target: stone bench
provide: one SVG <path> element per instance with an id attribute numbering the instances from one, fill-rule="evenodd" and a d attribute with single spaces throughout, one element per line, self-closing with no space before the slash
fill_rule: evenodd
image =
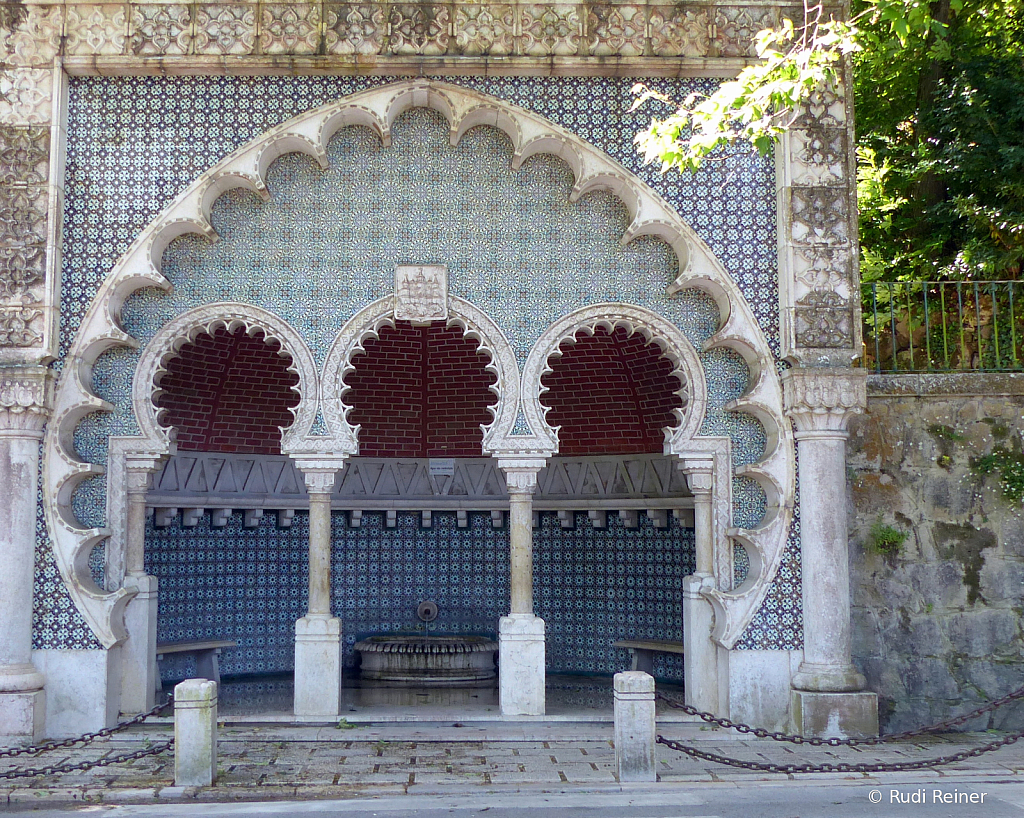
<path id="1" fill-rule="evenodd" d="M 659 652 L 682 655 L 685 651 L 682 642 L 651 640 L 620 640 L 613 643 L 614 647 L 630 649 L 631 659 L 631 671 L 642 671 L 653 675 L 653 668 L 654 654 Z"/>
<path id="2" fill-rule="evenodd" d="M 222 649 L 237 646 L 237 642 L 229 640 L 211 640 L 207 641 L 187 642 L 158 644 L 156 650 L 156 657 L 159 662 L 165 655 L 174 654 L 193 654 L 196 659 L 196 677 L 213 681 L 220 683 L 219 658 Z M 162 687 L 159 675 L 157 673 L 157 688 Z"/>

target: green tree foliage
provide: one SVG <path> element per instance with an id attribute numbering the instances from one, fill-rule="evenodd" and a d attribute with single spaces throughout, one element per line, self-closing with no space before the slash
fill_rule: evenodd
<path id="1" fill-rule="evenodd" d="M 757 45 L 762 59 L 708 98 L 691 98 L 636 138 L 647 161 L 660 161 L 664 169 L 693 169 L 743 140 L 765 155 L 788 123 L 788 111 L 823 83 L 834 83 L 843 59 L 852 58 L 857 119 L 858 191 L 861 210 L 862 277 L 866 280 L 1018 278 L 1024 264 L 1024 0 L 856 0 L 848 23 L 825 18 L 820 6 L 808 6 L 805 21 L 760 33 Z M 638 87 L 640 105 L 652 96 L 665 99 Z"/>

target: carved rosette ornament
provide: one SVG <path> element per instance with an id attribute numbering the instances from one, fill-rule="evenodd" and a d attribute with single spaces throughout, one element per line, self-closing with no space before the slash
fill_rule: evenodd
<path id="1" fill-rule="evenodd" d="M 853 416 L 864 412 L 867 405 L 867 370 L 861 369 L 824 367 L 792 369 L 783 374 L 784 405 L 786 413 L 795 422 L 797 439 L 804 436 L 819 435 L 845 438 L 849 419 Z"/>
<path id="2" fill-rule="evenodd" d="M 814 366 L 847 366 L 860 354 L 860 325 L 856 241 L 855 175 L 848 146 L 852 144 L 851 121 L 843 88 L 822 88 L 815 92 L 794 117 L 790 130 L 783 136 L 776 154 L 778 183 L 780 187 L 779 242 L 780 296 L 783 356 L 793 363 Z"/>

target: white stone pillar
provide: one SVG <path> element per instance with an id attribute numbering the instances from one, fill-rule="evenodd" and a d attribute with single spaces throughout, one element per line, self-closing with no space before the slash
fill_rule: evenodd
<path id="1" fill-rule="evenodd" d="M 799 465 L 804 637 L 804 658 L 793 680 L 794 694 L 793 707 L 798 731 L 814 735 L 877 735 L 877 697 L 872 693 L 861 693 L 867 681 L 852 665 L 845 444 L 849 418 L 866 408 L 866 371 L 851 368 L 793 368 L 783 374 L 785 406 L 796 427 Z"/>
<path id="2" fill-rule="evenodd" d="M 156 465 L 150 457 L 141 462 L 129 461 L 126 465 L 127 495 L 127 523 L 125 529 L 125 576 L 123 587 L 137 592 L 128 604 L 125 613 L 125 624 L 128 635 L 121 652 L 121 712 L 130 715 L 146 712 L 154 706 L 158 674 L 156 659 L 158 600 L 158 579 L 145 573 L 146 498 Z"/>
<path id="3" fill-rule="evenodd" d="M 653 677 L 639 670 L 616 673 L 613 680 L 614 694 L 614 736 L 616 769 L 619 782 L 653 782 L 657 780 L 656 761 L 655 685 Z"/>
<path id="4" fill-rule="evenodd" d="M 52 375 L 43 367 L 26 367 L 19 369 L 3 368 L 0 380 L 0 745 L 34 743 L 42 737 L 45 717 L 44 678 L 31 663 L 34 566 L 36 539 L 36 518 L 40 444 L 52 394 Z"/>
<path id="5" fill-rule="evenodd" d="M 713 460 L 703 461 L 688 461 L 681 465 L 694 498 L 694 517 L 696 548 L 695 573 L 683 579 L 684 683 L 686 703 L 706 712 L 720 713 L 719 687 L 718 647 L 711 639 L 711 631 L 714 620 L 713 606 L 703 592 L 715 589 L 714 561 Z"/>
<path id="6" fill-rule="evenodd" d="M 175 767 L 174 786 L 211 786 L 216 782 L 217 764 L 217 727 L 218 689 L 216 681 L 189 679 L 176 685 L 174 691 L 174 751 Z"/>
<path id="7" fill-rule="evenodd" d="M 331 495 L 338 471 L 337 467 L 323 468 L 305 468 L 301 466 L 309 494 L 309 598 L 307 615 L 296 622 L 294 690 L 294 713 L 303 716 L 335 717 L 340 713 L 342 674 L 341 636 L 341 620 L 331 615 L 330 605 L 332 532 L 331 509 Z"/>
<path id="8" fill-rule="evenodd" d="M 538 473 L 544 464 L 543 460 L 533 458 L 515 459 L 501 458 L 498 463 L 504 472 L 509 495 L 510 565 L 510 615 L 499 619 L 499 701 L 503 715 L 543 715 L 545 711 L 545 638 L 544 621 L 533 614 L 532 497 L 536 489 Z"/>

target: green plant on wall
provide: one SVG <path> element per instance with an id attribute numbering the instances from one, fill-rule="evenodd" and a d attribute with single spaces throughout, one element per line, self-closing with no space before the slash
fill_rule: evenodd
<path id="1" fill-rule="evenodd" d="M 880 517 L 872 526 L 869 532 L 869 538 L 868 542 L 870 549 L 876 553 L 886 556 L 894 556 L 900 553 L 902 547 L 908 536 L 906 532 L 885 523 Z"/>
<path id="2" fill-rule="evenodd" d="M 1018 502 L 1024 499 L 1024 454 L 1001 447 L 997 447 L 989 454 L 972 461 L 972 469 L 978 474 L 985 476 L 998 473 L 1003 496 L 1010 501 Z"/>

